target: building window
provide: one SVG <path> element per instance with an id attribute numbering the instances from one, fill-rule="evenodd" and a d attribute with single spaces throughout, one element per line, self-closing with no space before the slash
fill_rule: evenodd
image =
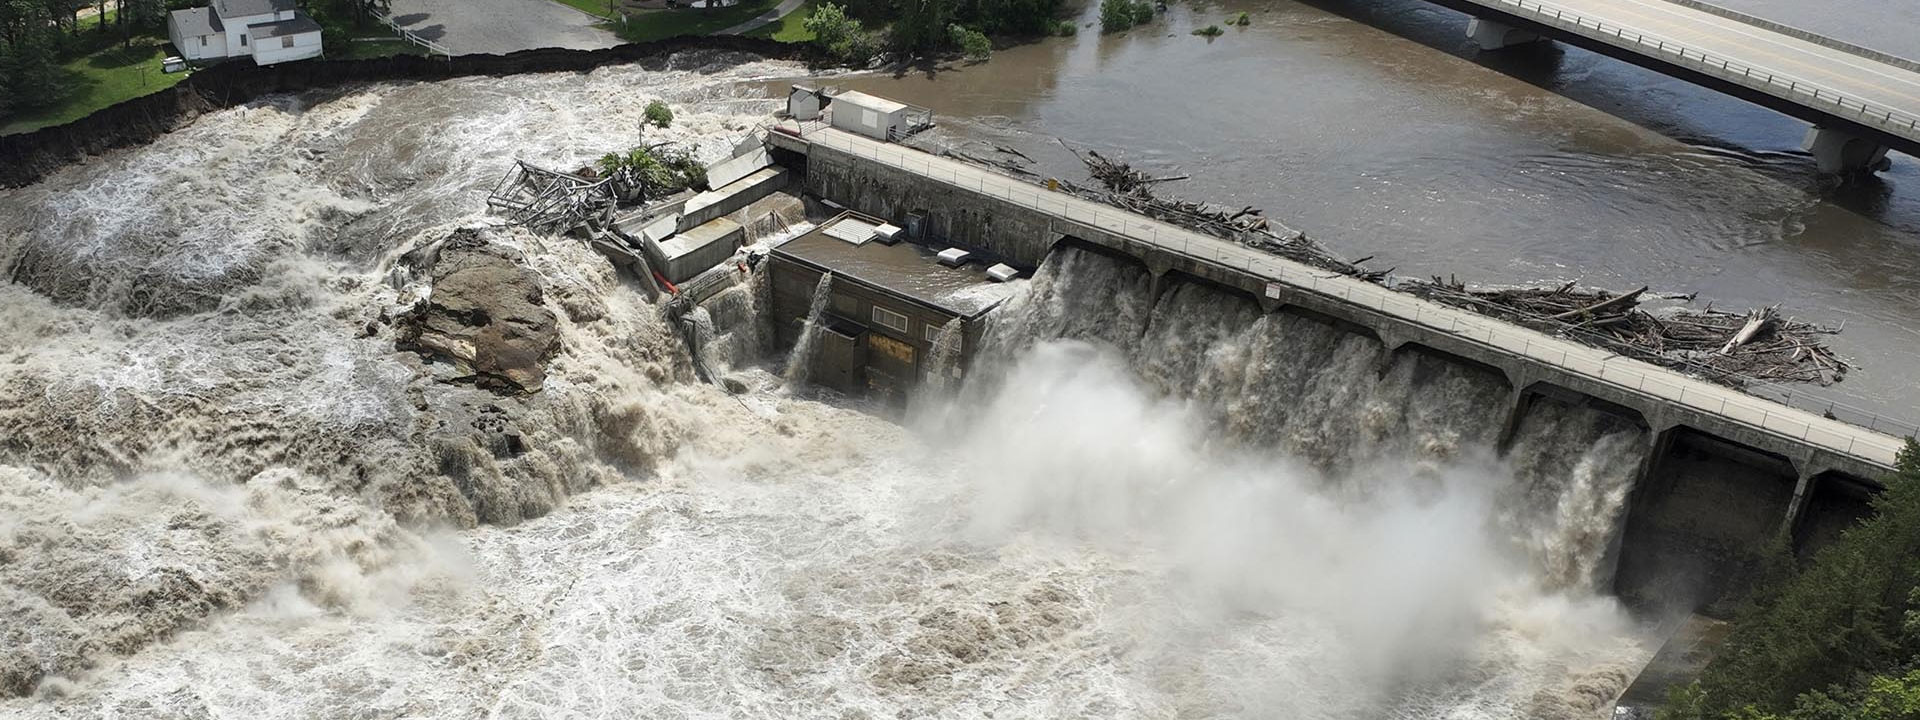
<path id="1" fill-rule="evenodd" d="M 290 48 L 294 47 L 294 37 L 289 35 L 290 36 L 282 36 L 282 48 Z"/>
<path id="2" fill-rule="evenodd" d="M 208 45 L 207 36 L 199 36 L 200 46 L 204 48 Z"/>
<path id="3" fill-rule="evenodd" d="M 908 319 L 906 315 L 875 305 L 872 312 L 872 319 L 876 324 L 903 334 L 908 332 Z"/>
<path id="4" fill-rule="evenodd" d="M 248 38 L 245 34 L 239 35 L 240 45 L 245 48 L 248 44 Z"/>

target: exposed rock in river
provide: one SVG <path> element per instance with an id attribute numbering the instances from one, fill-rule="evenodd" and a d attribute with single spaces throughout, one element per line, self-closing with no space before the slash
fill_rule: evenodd
<path id="1" fill-rule="evenodd" d="M 431 277 L 431 295 L 399 320 L 397 347 L 453 363 L 460 373 L 457 379 L 502 393 L 536 392 L 545 381 L 547 362 L 558 348 L 559 336 L 555 314 L 545 306 L 543 287 L 516 252 L 483 241 L 476 230 L 460 230 L 448 238 L 409 254 L 416 273 Z"/>

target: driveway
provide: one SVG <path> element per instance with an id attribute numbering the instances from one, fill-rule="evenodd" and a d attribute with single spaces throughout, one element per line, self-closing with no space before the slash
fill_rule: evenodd
<path id="1" fill-rule="evenodd" d="M 586 13 L 550 0 L 391 0 L 391 13 L 401 26 L 427 39 L 447 45 L 453 54 L 489 53 L 500 54 L 525 49 L 549 47 L 592 49 L 616 45 L 620 42 L 613 33 L 593 27 L 599 20 Z"/>

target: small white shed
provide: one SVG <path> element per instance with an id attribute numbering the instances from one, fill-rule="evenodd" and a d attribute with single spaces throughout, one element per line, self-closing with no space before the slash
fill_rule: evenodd
<path id="1" fill-rule="evenodd" d="M 821 113 L 823 102 L 823 96 L 819 89 L 811 86 L 796 84 L 791 86 L 788 101 L 788 112 L 793 119 L 799 121 L 809 121 L 817 119 Z"/>
<path id="2" fill-rule="evenodd" d="M 890 140 L 896 134 L 904 134 L 908 129 L 908 105 L 856 91 L 848 91 L 832 96 L 830 106 L 832 112 L 831 125 L 836 128 L 868 136 L 883 141 Z"/>

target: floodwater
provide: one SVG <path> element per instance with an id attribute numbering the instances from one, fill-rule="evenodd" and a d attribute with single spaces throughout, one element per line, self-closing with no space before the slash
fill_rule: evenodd
<path id="1" fill-rule="evenodd" d="M 1478 53 L 1463 37 L 1466 16 L 1416 0 L 1315 0 L 1308 2 L 1176 2 L 1156 23 L 1112 36 L 1085 25 L 1077 36 L 999 50 L 989 62 L 928 72 L 844 77 L 831 83 L 932 107 L 945 134 L 1012 147 L 1034 157 L 1042 173 L 1084 178 L 1077 162 L 1055 139 L 1117 155 L 1155 174 L 1190 173 L 1193 179 L 1164 186 L 1165 192 L 1237 206 L 1252 205 L 1352 257 L 1414 277 L 1455 275 L 1477 283 L 1562 283 L 1689 292 L 1724 309 L 1780 304 L 1785 313 L 1846 329 L 1832 344 L 1861 367 L 1836 387 L 1797 390 L 1913 423 L 1920 411 L 1920 160 L 1896 154 L 1891 172 L 1847 188 L 1818 178 L 1800 145 L 1806 126 L 1798 120 L 1586 51 L 1554 44 L 1490 53 Z M 1860 0 L 1853 15 L 1781 0 L 1744 0 L 1753 13 L 1798 6 L 1784 21 L 1817 15 L 1849 26 L 1817 28 L 1857 42 L 1920 55 L 1911 21 L 1912 7 Z M 1253 22 L 1210 41 L 1189 32 L 1244 10 Z M 1084 24 L 1098 19 L 1091 6 L 1080 16 Z"/>

